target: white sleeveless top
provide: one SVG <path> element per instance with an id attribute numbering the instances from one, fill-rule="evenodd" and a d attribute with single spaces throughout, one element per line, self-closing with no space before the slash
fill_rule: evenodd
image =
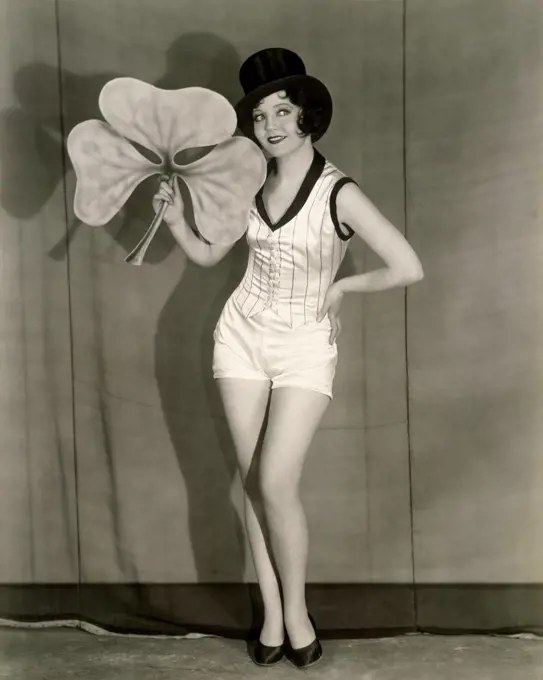
<path id="1" fill-rule="evenodd" d="M 337 217 L 336 202 L 337 191 L 346 183 L 355 181 L 346 176 L 315 150 L 314 159 L 295 199 L 281 219 L 273 225 L 266 212 L 261 189 L 255 198 L 250 214 L 246 236 L 249 247 L 249 256 L 245 274 L 231 297 L 242 315 L 249 318 L 268 308 L 273 309 L 292 328 L 315 321 L 329 286 L 333 282 L 347 249 L 348 242 L 354 233 L 348 226 L 343 225 L 347 232 L 343 231 Z"/>

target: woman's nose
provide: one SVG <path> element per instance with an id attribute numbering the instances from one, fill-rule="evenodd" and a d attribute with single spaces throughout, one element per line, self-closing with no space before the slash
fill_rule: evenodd
<path id="1" fill-rule="evenodd" d="M 278 125 L 278 118 L 273 115 L 271 115 L 266 118 L 266 130 L 275 129 Z"/>

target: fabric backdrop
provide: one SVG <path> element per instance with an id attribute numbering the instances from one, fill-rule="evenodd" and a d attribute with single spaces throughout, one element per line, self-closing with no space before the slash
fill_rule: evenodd
<path id="1" fill-rule="evenodd" d="M 308 602 L 325 634 L 359 634 L 413 630 L 534 630 L 543 627 L 543 555 L 540 542 L 543 470 L 538 454 L 543 438 L 539 349 L 543 335 L 541 293 L 541 94 L 543 7 L 537 0 L 310 0 L 257 2 L 245 0 L 8 0 L 1 9 L 0 246 L 0 618 L 24 620 L 74 617 L 116 630 L 241 634 L 250 626 L 257 595 L 249 550 L 243 535 L 241 492 L 227 426 L 211 373 L 212 332 L 223 304 L 243 273 L 247 252 L 243 241 L 213 270 L 192 265 L 163 226 L 140 268 L 123 263 L 152 220 L 151 198 L 158 180 L 147 180 L 106 227 L 81 225 L 73 213 L 75 177 L 64 147 L 68 132 L 80 121 L 101 117 L 97 103 L 101 87 L 111 78 L 128 75 L 167 89 L 198 85 L 215 89 L 234 103 L 241 93 L 236 74 L 243 59 L 263 46 L 282 45 L 301 53 L 310 72 L 327 82 L 334 100 L 334 121 L 318 149 L 358 183 L 389 219 L 406 235 L 423 261 L 426 278 L 414 287 L 345 298 L 335 397 L 312 446 L 302 482 L 311 540 L 308 573 Z M 345 276 L 381 265 L 379 259 L 355 237 L 339 275 Z"/>

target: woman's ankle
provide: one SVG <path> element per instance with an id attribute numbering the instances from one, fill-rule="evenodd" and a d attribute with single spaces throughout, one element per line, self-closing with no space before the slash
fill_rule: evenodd
<path id="1" fill-rule="evenodd" d="M 278 646 L 284 643 L 284 624 L 282 614 L 278 616 L 275 612 L 273 615 L 265 615 L 262 628 L 260 632 L 259 639 L 261 643 L 267 646 Z"/>
<path id="2" fill-rule="evenodd" d="M 297 626 L 301 624 L 305 624 L 309 618 L 309 614 L 305 603 L 301 603 L 295 606 L 290 606 L 284 610 L 284 622 L 287 627 L 292 626 Z"/>

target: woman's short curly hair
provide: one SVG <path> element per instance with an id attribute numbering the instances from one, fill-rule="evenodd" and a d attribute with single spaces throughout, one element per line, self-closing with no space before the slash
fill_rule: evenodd
<path id="1" fill-rule="evenodd" d="M 301 109 L 298 118 L 298 127 L 303 135 L 310 135 L 313 141 L 321 137 L 325 130 L 328 122 L 326 112 L 319 99 L 315 97 L 311 90 L 306 88 L 302 85 L 298 85 L 284 88 L 287 97 L 293 104 Z"/>

